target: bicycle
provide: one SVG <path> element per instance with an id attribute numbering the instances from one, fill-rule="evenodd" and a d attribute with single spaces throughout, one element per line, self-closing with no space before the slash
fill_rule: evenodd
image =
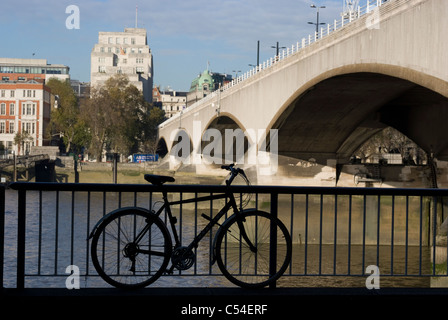
<path id="1" fill-rule="evenodd" d="M 291 259 L 292 243 L 290 235 L 283 223 L 277 218 L 265 212 L 254 209 L 239 209 L 231 188 L 232 183 L 239 174 L 248 183 L 249 181 L 243 169 L 230 165 L 221 167 L 230 171 L 230 176 L 226 181 L 227 187 L 225 193 L 170 202 L 162 184 L 175 181 L 174 177 L 145 174 L 145 180 L 159 187 L 163 197 L 163 204 L 157 212 L 137 207 L 130 207 L 118 209 L 109 213 L 97 222 L 89 236 L 92 240 L 91 247 L 92 262 L 99 275 L 110 285 L 120 288 L 139 288 L 148 286 L 165 273 L 172 274 L 175 268 L 179 270 L 188 270 L 195 262 L 194 249 L 215 224 L 219 226 L 214 239 L 210 260 L 212 265 L 216 262 L 223 275 L 232 283 L 245 288 L 262 288 L 274 282 L 286 271 Z M 224 207 L 212 218 L 202 214 L 209 222 L 188 246 L 182 246 L 175 226 L 177 219 L 172 214 L 170 206 L 185 203 L 208 201 L 212 199 L 226 199 Z M 217 222 L 232 208 L 233 214 L 221 224 Z M 167 224 L 163 222 L 160 216 L 164 210 L 167 216 Z M 167 226 L 168 221 L 171 228 L 172 238 Z M 172 265 L 168 268 L 170 260 Z"/>

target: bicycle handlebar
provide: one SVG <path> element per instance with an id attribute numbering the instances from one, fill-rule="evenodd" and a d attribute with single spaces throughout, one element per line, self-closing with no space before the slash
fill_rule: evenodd
<path id="1" fill-rule="evenodd" d="M 229 186 L 237 175 L 240 174 L 242 174 L 247 180 L 247 176 L 245 174 L 244 170 L 240 168 L 234 168 L 234 165 L 236 164 L 231 164 L 229 165 L 222 165 L 221 168 L 227 170 L 231 172 L 231 176 L 230 177 L 226 182 L 227 185 Z"/>
<path id="2" fill-rule="evenodd" d="M 229 165 L 222 165 L 221 168 L 227 170 L 231 170 L 234 166 L 235 164 L 233 163 Z"/>

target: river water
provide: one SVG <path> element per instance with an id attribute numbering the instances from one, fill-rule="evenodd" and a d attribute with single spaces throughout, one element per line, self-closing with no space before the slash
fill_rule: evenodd
<path id="1" fill-rule="evenodd" d="M 70 265 L 76 265 L 80 271 L 81 287 L 106 287 L 105 282 L 98 277 L 90 261 L 88 235 L 97 221 L 105 214 L 119 207 L 134 206 L 157 208 L 160 204 L 156 195 L 149 198 L 148 194 L 85 192 L 74 193 L 68 192 L 36 192 L 32 191 L 27 193 L 26 248 L 26 287 L 65 287 L 65 282 L 69 274 L 65 269 Z M 430 249 L 425 246 L 406 246 L 370 245 L 366 246 L 341 244 L 334 245 L 312 241 L 305 246 L 303 235 L 298 236 L 297 232 L 293 231 L 294 246 L 291 266 L 279 281 L 279 286 L 318 287 L 364 287 L 367 276 L 365 268 L 370 265 L 378 265 L 381 278 L 381 285 L 385 287 L 430 287 L 430 276 L 419 277 L 414 275 L 430 275 Z M 192 268 L 172 276 L 163 276 L 151 286 L 188 287 L 232 286 L 221 274 L 216 264 L 210 267 L 209 258 L 210 249 L 216 229 L 213 229 L 211 233 L 204 238 L 197 250 L 197 262 Z M 7 190 L 6 196 L 4 287 L 16 287 L 17 216 L 17 191 Z M 195 214 L 195 204 L 173 207 L 173 214 L 177 216 L 182 244 L 188 244 L 193 238 L 208 222 L 199 216 L 203 213 L 214 215 L 223 203 L 213 201 L 211 209 L 209 203 L 199 205 Z M 291 218 L 285 218 L 285 224 L 295 226 L 296 222 L 291 223 Z M 404 273 L 413 276 L 403 277 Z"/>

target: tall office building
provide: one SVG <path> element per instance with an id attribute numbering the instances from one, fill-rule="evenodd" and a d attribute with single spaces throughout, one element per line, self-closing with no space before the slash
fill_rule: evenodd
<path id="1" fill-rule="evenodd" d="M 91 54 L 91 86 L 94 87 L 102 84 L 112 76 L 118 73 L 127 75 L 131 83 L 143 92 L 144 97 L 148 102 L 152 102 L 153 74 L 153 60 L 151 51 L 147 43 L 147 33 L 145 29 L 139 28 L 125 28 L 124 32 L 99 32 L 99 38 L 98 42 L 94 47 Z"/>

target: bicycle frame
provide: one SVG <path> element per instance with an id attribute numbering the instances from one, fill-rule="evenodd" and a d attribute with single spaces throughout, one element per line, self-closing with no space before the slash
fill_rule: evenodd
<path id="1" fill-rule="evenodd" d="M 217 215 L 213 218 L 203 215 L 209 222 L 193 240 L 187 247 L 190 250 L 197 248 L 198 244 L 203 238 L 219 220 L 223 216 L 233 207 L 234 214 L 238 214 L 239 212 L 234 196 L 232 192 L 228 191 L 222 194 L 199 197 L 176 201 L 168 201 L 167 192 L 162 190 L 162 192 L 164 203 L 160 209 L 155 213 L 158 216 L 160 216 L 164 209 L 166 211 L 175 242 L 175 248 L 181 245 L 177 231 L 175 227 L 177 220 L 173 215 L 171 211 L 171 206 L 174 205 L 190 203 L 207 201 L 219 199 L 229 198 L 224 207 L 219 211 Z"/>

